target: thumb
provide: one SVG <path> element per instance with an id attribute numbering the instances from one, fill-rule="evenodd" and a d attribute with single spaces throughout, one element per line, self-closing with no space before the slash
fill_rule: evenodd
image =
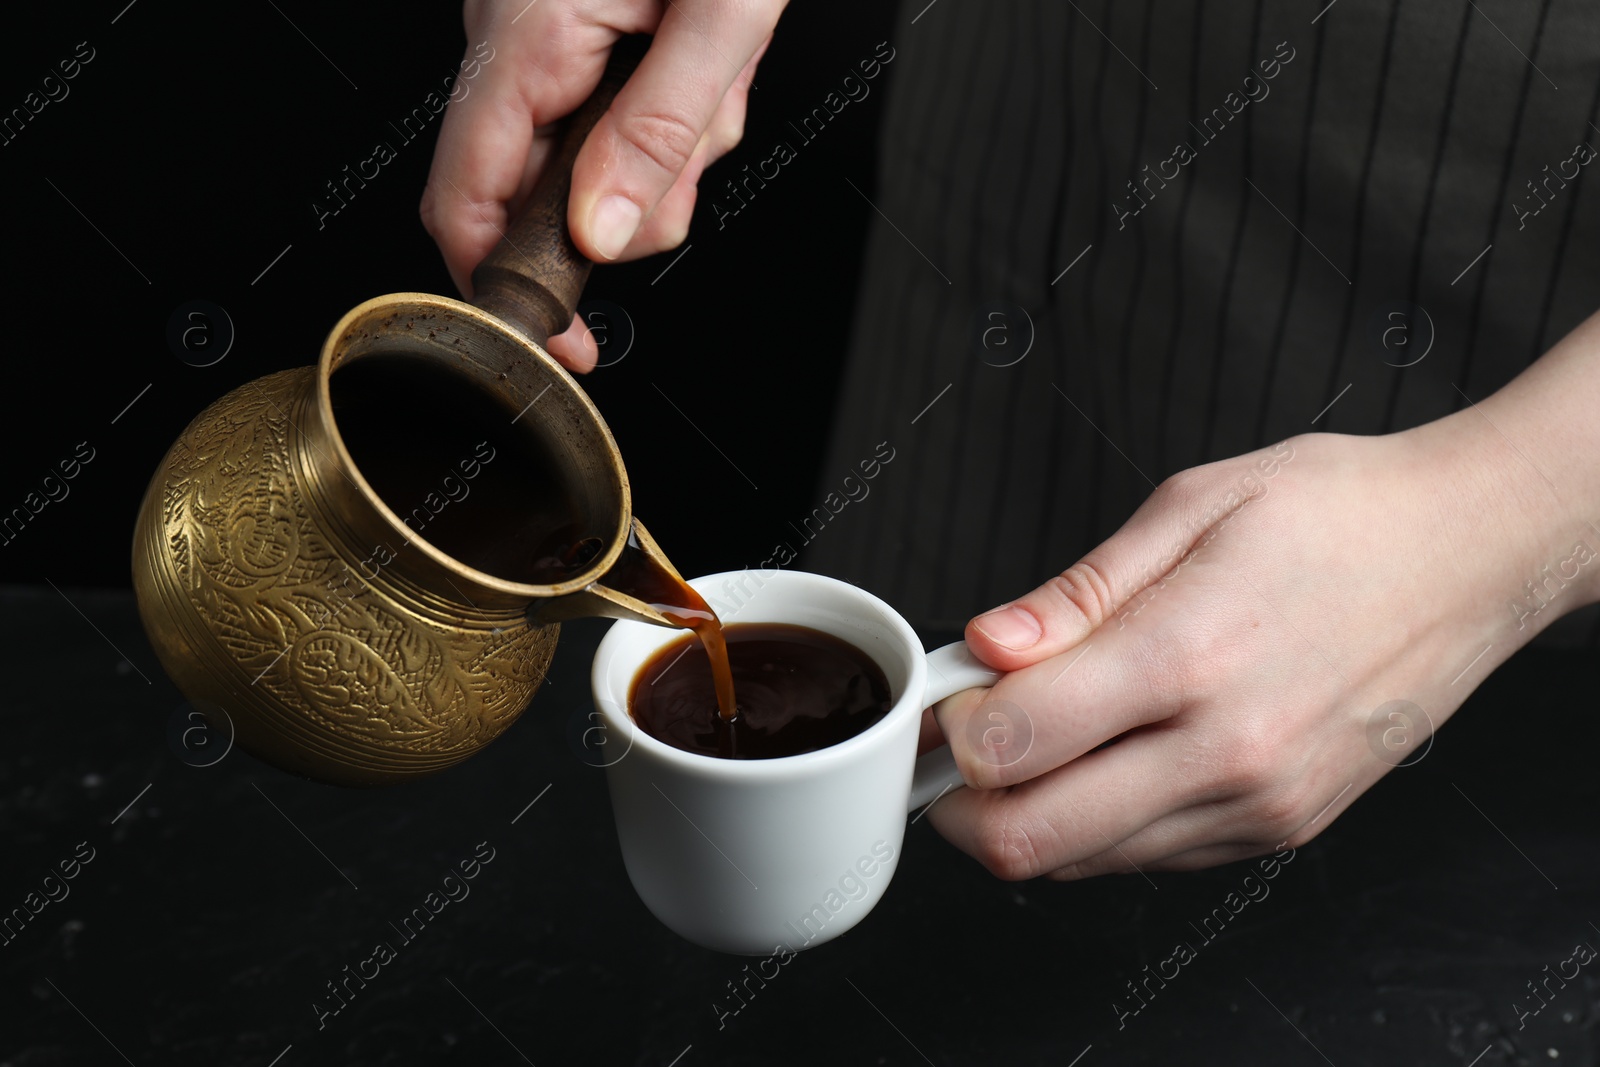
<path id="1" fill-rule="evenodd" d="M 646 55 L 587 139 L 574 165 L 568 220 L 575 243 L 584 254 L 597 261 L 615 260 L 627 251 L 636 234 L 689 166 L 730 89 L 741 96 L 750 88 L 747 65 L 771 34 L 780 5 L 758 3 L 747 17 L 735 18 L 713 14 L 709 0 L 684 0 L 669 6 Z M 687 213 L 674 224 L 680 231 L 687 230 Z"/>
<path id="2" fill-rule="evenodd" d="M 1223 479 L 1197 469 L 1167 479 L 1118 531 L 1067 569 L 1025 595 L 971 619 L 964 636 L 974 655 L 992 667 L 1010 672 L 1072 649 L 1142 594 L 1167 582 L 1236 510 L 1266 487 L 1250 473 L 1227 489 Z"/>

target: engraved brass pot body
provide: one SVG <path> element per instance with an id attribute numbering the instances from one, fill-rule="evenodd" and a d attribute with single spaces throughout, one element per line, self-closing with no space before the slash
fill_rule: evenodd
<path id="1" fill-rule="evenodd" d="M 549 335 L 569 323 L 590 266 L 573 247 L 565 222 L 571 163 L 584 137 L 624 80 L 639 51 L 620 47 L 599 91 L 577 112 L 514 228 L 473 275 L 478 306 L 439 296 L 403 292 L 369 301 L 348 312 L 329 334 L 317 366 L 284 371 L 246 384 L 216 401 L 191 423 L 160 464 L 137 517 L 133 557 L 134 586 L 143 625 L 165 669 L 191 701 L 214 718 L 221 708 L 239 746 L 286 770 L 335 784 L 376 785 L 402 781 L 446 768 L 483 748 L 518 717 L 544 679 L 562 618 L 600 614 L 669 624 L 653 607 L 608 589 L 602 581 L 631 537 L 652 557 L 664 558 L 632 514 L 627 477 L 612 437 L 592 402 L 542 347 Z M 353 361 L 387 357 L 427 361 L 471 380 L 498 400 L 517 431 L 534 435 L 559 466 L 586 527 L 607 542 L 585 571 L 558 585 L 522 585 L 471 568 L 431 545 L 391 508 L 370 486 L 341 439 L 328 387 L 330 376 Z M 427 412 L 395 412 L 396 419 L 426 419 Z"/>

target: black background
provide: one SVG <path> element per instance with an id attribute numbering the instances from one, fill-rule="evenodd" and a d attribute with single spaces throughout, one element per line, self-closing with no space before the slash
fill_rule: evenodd
<path id="1" fill-rule="evenodd" d="M 11 510 L 86 439 L 97 458 L 0 553 L 0 581 L 125 587 L 137 503 L 163 452 L 202 408 L 243 381 L 315 361 L 327 331 L 354 304 L 391 291 L 456 292 L 416 213 L 440 120 L 409 144 L 390 130 L 453 72 L 468 47 L 458 6 L 446 3 L 247 4 L 239 7 L 120 0 L 96 5 L 32 5 L 9 16 L 0 113 L 9 113 L 86 40 L 95 56 L 0 154 L 7 213 L 4 275 L 15 290 L 5 377 L 0 509 Z M 596 270 L 585 295 L 624 307 L 636 333 L 627 357 L 582 379 L 613 430 L 629 470 L 636 512 L 686 575 L 732 569 L 765 558 L 794 515 L 809 512 L 837 382 L 869 206 L 849 183 L 872 195 L 874 131 L 887 78 L 843 113 L 721 230 L 708 192 L 788 138 L 787 121 L 810 111 L 891 32 L 888 3 L 794 7 L 758 73 L 744 144 L 706 173 L 686 255 L 663 276 L 675 253 Z M 199 369 L 180 361 L 166 342 L 169 317 L 195 298 L 219 304 L 233 321 L 235 342 L 222 362 Z M 381 139 L 399 154 L 320 230 L 312 202 L 327 199 L 325 183 L 366 158 Z M 748 482 L 704 440 L 702 431 L 747 475 Z"/>

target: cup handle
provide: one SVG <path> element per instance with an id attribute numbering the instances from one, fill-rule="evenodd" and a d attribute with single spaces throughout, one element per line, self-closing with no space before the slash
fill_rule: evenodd
<path id="1" fill-rule="evenodd" d="M 926 655 L 929 678 L 923 698 L 923 707 L 930 706 L 956 693 L 970 688 L 991 686 L 1002 676 L 1001 672 L 987 666 L 974 656 L 964 641 L 959 641 L 940 648 Z M 947 790 L 961 785 L 963 781 L 949 746 L 945 744 L 919 757 L 916 762 L 908 806 L 908 813 L 930 804 Z"/>

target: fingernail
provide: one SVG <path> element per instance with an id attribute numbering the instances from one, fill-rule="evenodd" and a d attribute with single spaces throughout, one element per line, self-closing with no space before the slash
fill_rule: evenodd
<path id="1" fill-rule="evenodd" d="M 592 238 L 597 250 L 608 260 L 613 260 L 622 254 L 638 229 L 642 218 L 641 208 L 623 196 L 611 195 L 601 198 L 592 210 L 590 220 Z"/>
<path id="2" fill-rule="evenodd" d="M 1042 629 L 1036 617 L 1021 607 L 1009 606 L 983 615 L 975 621 L 975 628 L 996 644 L 1011 650 L 1022 651 L 1035 645 L 1042 636 Z"/>

